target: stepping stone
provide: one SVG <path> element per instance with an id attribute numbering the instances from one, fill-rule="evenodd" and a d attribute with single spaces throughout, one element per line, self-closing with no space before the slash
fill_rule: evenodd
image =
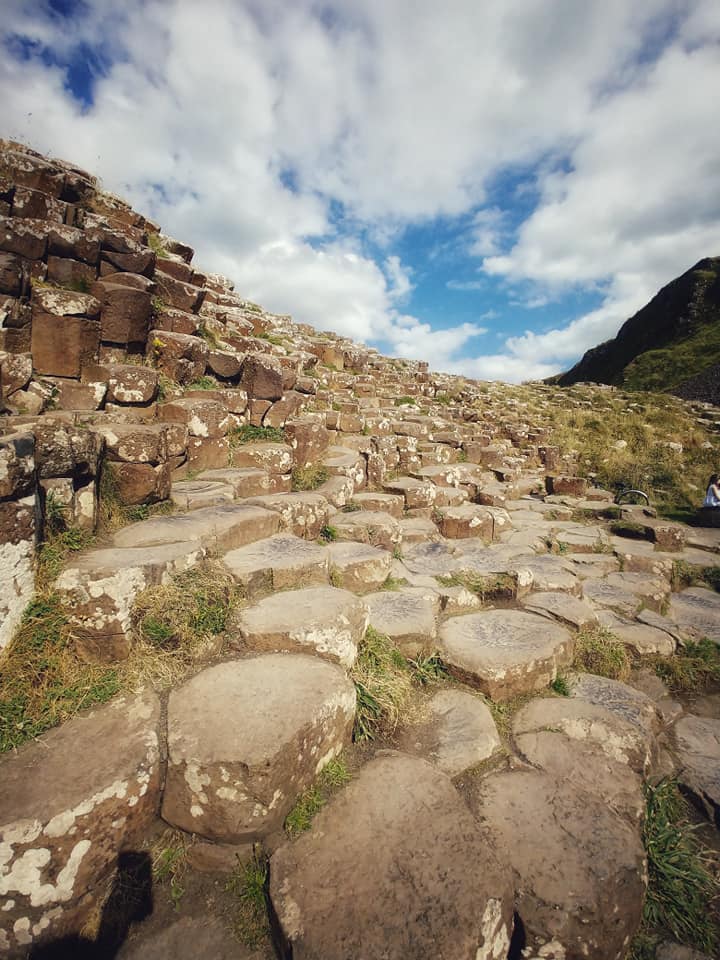
<path id="1" fill-rule="evenodd" d="M 527 584 L 539 592 L 564 592 L 576 595 L 581 592 L 581 585 L 574 573 L 568 567 L 568 563 L 559 557 L 548 556 L 536 556 L 514 560 L 508 564 L 509 571 L 517 574 L 520 583 Z"/>
<path id="2" fill-rule="evenodd" d="M 329 586 L 321 586 L 269 596 L 240 614 L 238 622 L 239 633 L 250 649 L 258 651 L 285 651 L 301 653 L 315 653 L 350 668 L 357 658 L 357 648 L 364 635 L 369 621 L 368 608 L 362 601 L 347 591 Z"/>
<path id="3" fill-rule="evenodd" d="M 566 561 L 566 567 L 580 579 L 597 578 L 602 578 L 611 573 L 620 572 L 620 564 L 616 556 L 609 554 L 573 554 Z"/>
<path id="4" fill-rule="evenodd" d="M 290 474 L 294 465 L 294 451 L 288 444 L 269 442 L 254 442 L 240 445 L 232 449 L 232 461 L 233 467 L 242 467 L 260 469 L 271 475 L 285 475 Z"/>
<path id="5" fill-rule="evenodd" d="M 235 491 L 231 485 L 213 481 L 173 481 L 171 492 L 171 501 L 182 510 L 194 510 L 204 507 L 220 505 L 235 499 Z"/>
<path id="6" fill-rule="evenodd" d="M 670 595 L 670 582 L 662 577 L 652 577 L 645 573 L 624 572 L 607 575 L 606 582 L 611 585 L 635 594 L 640 600 L 643 606 L 661 612 L 667 605 Z"/>
<path id="7" fill-rule="evenodd" d="M 331 582 L 354 593 L 363 594 L 379 589 L 391 573 L 393 558 L 390 552 L 365 544 L 350 542 L 333 542 L 328 544 L 326 549 L 329 556 L 330 574 Z"/>
<path id="8" fill-rule="evenodd" d="M 442 486 L 438 486 L 436 490 L 435 506 L 440 507 L 445 507 L 458 506 L 469 501 L 469 495 L 468 490 L 462 487 Z"/>
<path id="9" fill-rule="evenodd" d="M 562 782 L 543 772 L 522 770 L 492 774 L 479 782 L 477 793 L 470 798 L 470 809 L 486 824 L 514 875 L 515 908 L 523 929 L 526 955 L 535 958 L 621 958 L 640 923 L 646 884 L 645 854 L 637 829 L 612 812 L 602 800 Z"/>
<path id="10" fill-rule="evenodd" d="M 584 627 L 598 622 L 598 616 L 592 607 L 586 602 L 566 593 L 556 592 L 539 592 L 530 594 L 521 600 L 523 608 L 529 611 L 550 617 L 576 629 L 580 629 Z"/>
<path id="11" fill-rule="evenodd" d="M 588 579 L 582 582 L 582 596 L 597 607 L 610 609 L 627 618 L 634 618 L 642 606 L 642 602 L 639 596 L 631 591 L 617 584 L 613 584 L 606 579 Z"/>
<path id="12" fill-rule="evenodd" d="M 402 541 L 405 545 L 413 543 L 423 543 L 433 539 L 439 539 L 440 535 L 435 523 L 430 518 L 416 517 L 406 517 L 399 521 L 402 533 Z"/>
<path id="13" fill-rule="evenodd" d="M 404 655 L 412 657 L 431 649 L 436 636 L 436 622 L 433 601 L 424 593 L 402 589 L 398 591 L 385 591 L 367 595 L 365 599 L 370 612 L 370 625 L 380 633 L 387 635 Z"/>
<path id="14" fill-rule="evenodd" d="M 451 618 L 440 626 L 438 647 L 443 660 L 459 678 L 475 686 L 494 700 L 505 699 L 524 693 L 545 688 L 557 675 L 558 668 L 570 664 L 573 654 L 573 637 L 566 628 L 534 614 L 513 610 L 490 610 L 464 616 Z"/>
<path id="15" fill-rule="evenodd" d="M 329 555 L 326 548 L 288 534 L 279 534 L 229 552 L 223 558 L 223 563 L 230 573 L 244 588 L 249 600 L 259 599 L 261 595 L 278 590 L 296 589 L 312 585 L 327 584 L 329 573 Z"/>
<path id="16" fill-rule="evenodd" d="M 580 790 L 602 801 L 615 813 L 634 826 L 640 824 L 645 813 L 645 803 L 642 787 L 642 777 L 621 760 L 611 757 L 602 744 L 593 739 L 593 733 L 606 728 L 602 717 L 598 722 L 586 717 L 575 718 L 562 711 L 551 711 L 548 715 L 548 722 L 560 718 L 561 723 L 544 722 L 545 714 L 539 714 L 540 727 L 531 721 L 528 730 L 513 731 L 513 742 L 521 757 L 528 763 L 551 776 L 562 789 Z M 555 701 L 548 699 L 534 702 L 547 703 Z"/>
<path id="17" fill-rule="evenodd" d="M 328 480 L 317 488 L 316 492 L 322 495 L 337 509 L 341 509 L 354 501 L 354 483 L 350 478 L 342 476 L 331 476 Z"/>
<path id="18" fill-rule="evenodd" d="M 421 756 L 450 777 L 458 776 L 492 756 L 501 749 L 501 742 L 490 710 L 480 698 L 464 691 L 449 688 L 435 694 L 428 705 L 429 716 L 420 723 L 407 726 L 402 733 L 399 746 L 405 752 Z"/>
<path id="19" fill-rule="evenodd" d="M 341 513 L 334 515 L 332 525 L 337 532 L 338 539 L 346 541 L 354 541 L 384 548 L 392 552 L 402 541 L 402 529 L 398 520 L 386 513 L 370 511 L 357 511 L 349 513 Z"/>
<path id="20" fill-rule="evenodd" d="M 670 656 L 675 652 L 676 644 L 672 637 L 665 631 L 653 626 L 625 620 L 609 610 L 603 610 L 598 614 L 598 619 L 601 624 L 611 630 L 625 645 L 630 647 L 640 656 L 656 654 L 663 656 Z"/>
<path id="21" fill-rule="evenodd" d="M 403 562 L 409 571 L 415 574 L 433 576 L 449 576 L 458 571 L 459 566 L 455 546 L 441 542 L 421 542 L 417 544 L 411 544 L 403 550 Z"/>
<path id="22" fill-rule="evenodd" d="M 720 594 L 708 589 L 697 587 L 693 587 L 672 595 L 668 615 L 688 638 L 699 640 L 705 637 L 712 640 L 716 643 L 720 643 Z"/>
<path id="23" fill-rule="evenodd" d="M 246 503 L 276 512 L 280 515 L 280 530 L 310 540 L 316 540 L 323 527 L 329 523 L 331 508 L 327 500 L 320 494 L 309 492 L 307 493 L 292 493 L 268 495 L 248 499 Z"/>
<path id="24" fill-rule="evenodd" d="M 606 758 L 633 770 L 637 774 L 642 775 L 648 772 L 655 750 L 654 728 L 640 725 L 617 711 L 579 696 L 547 697 L 533 700 L 519 711 L 513 723 L 513 737 L 519 742 L 519 738 L 544 731 L 549 731 L 579 742 L 593 744 Z M 569 682 L 572 691 L 576 683 L 572 678 Z M 525 746 L 529 746 L 530 741 L 525 741 Z"/>
<path id="25" fill-rule="evenodd" d="M 0 909 L 3 920 L 0 930 L 0 952 L 16 955 L 33 945 L 78 932 L 101 903 L 121 850 L 138 849 L 157 810 L 161 791 L 160 734 L 160 702 L 154 693 L 146 691 L 116 698 L 112 702 L 73 719 L 0 758 L 1 799 L 0 804 L 0 846 L 3 867 L 0 876 Z"/>
<path id="26" fill-rule="evenodd" d="M 459 539 L 475 537 L 491 542 L 493 538 L 494 520 L 492 515 L 486 508 L 473 504 L 467 503 L 459 506 L 435 508 L 437 523 L 442 535 L 449 539 Z"/>
<path id="27" fill-rule="evenodd" d="M 397 519 L 402 519 L 404 513 L 405 501 L 403 496 L 388 493 L 368 492 L 359 492 L 353 496 L 353 500 L 362 510 L 376 512 L 381 512 L 389 514 Z"/>
<path id="28" fill-rule="evenodd" d="M 366 481 L 366 472 L 365 461 L 362 455 L 353 450 L 338 446 L 331 446 L 321 462 L 331 476 L 337 476 L 344 477 L 351 481 L 354 490 L 363 488 Z"/>
<path id="29" fill-rule="evenodd" d="M 275 851 L 270 864 L 270 896 L 282 936 L 284 956 L 328 958 L 456 958 L 460 960 L 500 960 L 507 956 L 512 928 L 513 893 L 499 851 L 473 817 L 448 778 L 423 760 L 388 751 L 367 762 L 356 777 L 316 816 L 310 831 Z"/>
<path id="30" fill-rule="evenodd" d="M 405 501 L 405 509 L 412 509 L 430 507 L 434 506 L 436 495 L 436 486 L 428 481 L 424 481 L 409 477 L 402 477 L 396 480 L 383 482 L 382 486 L 384 491 L 391 494 L 402 495 Z"/>
<path id="31" fill-rule="evenodd" d="M 699 802 L 712 822 L 720 829 L 720 719 L 690 715 L 680 719 L 673 728 L 673 739 L 680 767 L 678 778 L 680 782 Z"/>
<path id="32" fill-rule="evenodd" d="M 76 650 L 83 659 L 110 662 L 128 658 L 134 630 L 131 613 L 136 598 L 147 587 L 161 584 L 172 574 L 182 572 L 196 565 L 207 553 L 199 540 L 137 548 L 101 548 L 76 556 L 56 580 L 55 588 L 65 604 L 73 631 Z"/>
<path id="33" fill-rule="evenodd" d="M 647 741 L 651 743 L 660 728 L 659 719 L 655 703 L 648 695 L 624 683 L 591 674 L 582 673 L 573 677 L 571 684 L 571 697 L 580 699 L 604 708 L 638 727 Z"/>
<path id="34" fill-rule="evenodd" d="M 569 524 L 554 535 L 559 545 L 569 553 L 594 553 L 611 552 L 611 541 L 605 529 L 599 526 L 588 527 L 581 524 Z"/>
<path id="35" fill-rule="evenodd" d="M 243 504 L 233 503 L 194 510 L 189 513 L 154 517 L 122 528 L 113 537 L 114 546 L 122 548 L 144 548 L 187 541 L 199 541 L 206 547 L 221 551 L 232 549 L 272 536 L 278 530 L 280 521 L 278 515 L 271 511 Z"/>
<path id="36" fill-rule="evenodd" d="M 220 468 L 207 470 L 198 475 L 198 480 L 205 481 L 212 481 L 230 485 L 233 489 L 235 498 L 246 498 L 264 495 L 270 492 L 271 481 L 268 473 L 263 469 L 249 467 L 247 468 Z"/>
<path id="37" fill-rule="evenodd" d="M 206 838 L 229 844 L 260 839 L 280 827 L 299 794 L 309 786 L 323 767 L 349 743 L 356 705 L 355 687 L 340 667 L 318 658 L 292 654 L 271 654 L 250 659 L 227 662 L 206 669 L 170 694 L 168 706 L 168 768 L 161 816 L 171 825 Z"/>

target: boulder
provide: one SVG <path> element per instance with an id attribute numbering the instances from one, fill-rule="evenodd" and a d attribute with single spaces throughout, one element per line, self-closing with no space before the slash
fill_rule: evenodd
<path id="1" fill-rule="evenodd" d="M 206 838 L 231 843 L 259 839 L 278 829 L 295 801 L 327 763 L 349 742 L 355 711 L 356 691 L 340 667 L 317 658 L 291 654 L 273 654 L 220 664 L 207 668 L 170 694 L 168 706 L 168 769 L 161 816 L 172 825 Z"/>
<path id="2" fill-rule="evenodd" d="M 451 778 L 458 776 L 488 759 L 501 749 L 501 743 L 495 723 L 488 707 L 479 697 L 458 689 L 439 690 L 432 698 L 427 707 L 427 713 L 420 722 L 407 725 L 401 733 L 399 747 L 406 752 L 421 756 Z"/>
<path id="3" fill-rule="evenodd" d="M 78 932 L 101 900 L 120 851 L 137 848 L 158 810 L 161 780 L 159 740 L 161 711 L 158 697 L 150 691 L 118 697 L 108 704 L 71 720 L 0 759 L 0 777 L 3 785 L 0 805 L 0 845 L 3 867 L 0 877 L 0 909 L 4 918 L 0 935 L 0 951 L 17 952 L 38 943 Z"/>
<path id="4" fill-rule="evenodd" d="M 301 958 L 379 957 L 395 960 L 424 957 L 451 957 L 455 960 L 506 960 L 512 929 L 512 891 L 504 864 L 504 854 L 473 819 L 448 778 L 425 761 L 396 753 L 384 753 L 367 763 L 356 778 L 318 814 L 309 832 L 275 852 L 270 862 L 270 896 L 284 942 L 284 955 Z"/>
<path id="5" fill-rule="evenodd" d="M 515 908 L 523 929 L 519 946 L 525 957 L 553 960 L 601 960 L 623 960 L 630 940 L 640 924 L 647 877 L 645 858 L 638 830 L 612 812 L 602 800 L 562 782 L 558 784 L 553 776 L 535 770 L 494 773 L 482 780 L 469 805 L 488 830 L 512 870 L 516 893 Z"/>
<path id="6" fill-rule="evenodd" d="M 250 649 L 258 651 L 285 651 L 303 653 L 315 653 L 349 668 L 356 660 L 358 647 L 364 636 L 369 620 L 367 605 L 348 591 L 330 586 L 319 586 L 269 596 L 240 613 L 237 624 L 240 635 Z"/>
<path id="7" fill-rule="evenodd" d="M 568 665 L 572 659 L 574 646 L 572 634 L 564 627 L 534 614 L 513 610 L 490 610 L 448 619 L 440 627 L 438 644 L 442 658 L 456 675 L 475 686 L 495 701 L 546 687 L 557 675 L 558 668 Z"/>

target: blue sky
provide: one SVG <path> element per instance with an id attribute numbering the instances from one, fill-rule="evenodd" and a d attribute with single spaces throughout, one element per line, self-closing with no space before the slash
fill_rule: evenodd
<path id="1" fill-rule="evenodd" d="M 715 113 L 720 84 L 720 5 L 714 0 L 502 0 L 449 0 L 441 7 L 429 0 L 293 0 L 125 0 L 5 0 L 1 29 L 5 55 L 0 62 L 1 134 L 84 166 L 173 234 L 196 248 L 196 263 L 234 278 L 238 291 L 271 309 L 380 347 L 384 352 L 429 360 L 433 368 L 489 379 L 523 380 L 567 369 L 589 347 L 609 337 L 663 285 L 704 256 L 720 254 L 720 140 Z"/>

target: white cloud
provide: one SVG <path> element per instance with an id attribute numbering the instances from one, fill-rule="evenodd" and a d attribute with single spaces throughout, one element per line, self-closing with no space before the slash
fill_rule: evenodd
<path id="1" fill-rule="evenodd" d="M 2 29 L 24 35 L 66 56 L 79 41 L 101 51 L 112 66 L 96 81 L 94 103 L 85 111 L 66 91 L 64 72 L 35 58 L 0 58 L 0 86 L 6 133 L 85 166 L 196 249 L 198 264 L 232 275 L 241 292 L 295 318 L 471 374 L 514 379 L 548 375 L 609 335 L 669 279 L 715 248 L 720 207 L 716 100 L 720 14 L 716 0 L 587 0 L 581 4 L 558 0 L 447 0 L 441 12 L 432 0 L 330 0 L 321 7 L 312 0 L 204 0 L 92 1 L 70 31 L 47 3 L 5 0 Z M 460 322 L 440 331 L 398 309 L 412 295 L 419 266 L 391 249 L 406 226 L 458 215 L 463 218 L 465 241 L 457 274 L 471 279 L 446 281 L 449 290 L 475 291 L 488 281 L 473 274 L 467 250 L 529 306 L 555 299 L 572 287 L 604 289 L 600 308 L 552 331 L 509 336 L 500 355 L 468 357 L 484 327 Z M 537 172 L 538 207 L 518 226 L 493 190 L 507 171 Z M 353 235 L 385 246 L 376 261 Z"/>

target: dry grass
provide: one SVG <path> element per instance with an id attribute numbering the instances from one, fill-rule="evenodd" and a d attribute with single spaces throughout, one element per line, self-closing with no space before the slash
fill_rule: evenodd
<path id="1" fill-rule="evenodd" d="M 404 658 L 387 637 L 369 626 L 359 651 L 358 658 L 350 673 L 357 690 L 357 709 L 354 736 L 355 740 L 371 740 L 382 734 L 392 733 L 410 699 L 412 690 L 412 678 Z"/>
<path id="2" fill-rule="evenodd" d="M 593 626 L 579 631 L 576 637 L 574 667 L 577 670 L 621 681 L 627 680 L 630 674 L 632 663 L 626 647 L 609 629 L 601 626 Z"/>

